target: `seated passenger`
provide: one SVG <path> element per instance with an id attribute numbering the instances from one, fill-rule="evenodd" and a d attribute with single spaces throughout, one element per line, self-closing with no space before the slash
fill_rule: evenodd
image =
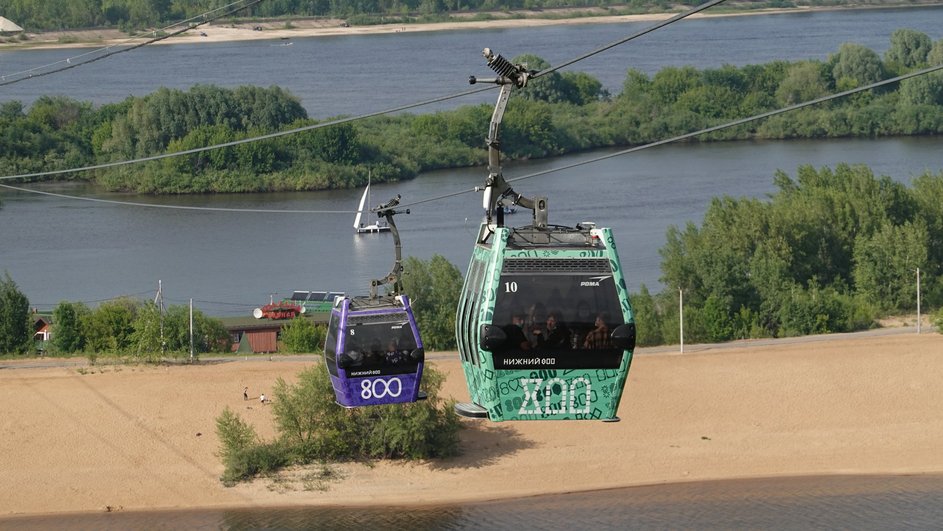
<path id="1" fill-rule="evenodd" d="M 595 328 L 588 333 L 583 343 L 583 348 L 590 349 L 597 349 L 612 348 L 610 332 L 606 323 L 607 317 L 602 314 L 597 314 L 595 321 Z"/>
<path id="2" fill-rule="evenodd" d="M 516 311 L 512 313 L 512 322 L 502 328 L 507 337 L 507 347 L 513 349 L 530 350 L 531 345 L 526 336 L 523 329 L 525 318 L 523 311 Z"/>
<path id="3" fill-rule="evenodd" d="M 537 342 L 536 346 L 540 348 L 547 348 L 568 349 L 571 347 L 570 338 L 570 332 L 565 325 L 558 321 L 558 317 L 559 313 L 554 311 L 549 314 L 547 318 L 545 327 L 539 329 L 534 332 Z"/>
<path id="4" fill-rule="evenodd" d="M 408 357 L 406 351 L 397 349 L 397 344 L 396 340 L 390 340 L 386 349 L 385 358 L 388 365 L 399 365 L 407 361 Z"/>

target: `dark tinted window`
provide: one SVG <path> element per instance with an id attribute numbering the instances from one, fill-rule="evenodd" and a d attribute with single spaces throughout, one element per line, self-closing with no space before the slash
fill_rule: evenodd
<path id="1" fill-rule="evenodd" d="M 536 354 L 545 353 L 560 354 L 577 351 L 613 350 L 609 336 L 614 328 L 624 323 L 619 297 L 612 274 L 602 274 L 597 270 L 592 272 L 542 273 L 503 273 L 497 289 L 495 314 L 492 323 L 504 329 L 509 339 L 507 350 L 528 350 Z"/>
<path id="2" fill-rule="evenodd" d="M 353 367 L 365 369 L 404 365 L 410 363 L 409 354 L 418 346 L 409 322 L 405 313 L 377 316 L 349 316 L 345 348 L 345 354 L 353 360 Z"/>
<path id="3" fill-rule="evenodd" d="M 325 358 L 330 374 L 337 376 L 336 352 L 337 334 L 338 328 L 340 324 L 338 318 L 339 314 L 333 313 L 332 314 L 325 341 Z"/>

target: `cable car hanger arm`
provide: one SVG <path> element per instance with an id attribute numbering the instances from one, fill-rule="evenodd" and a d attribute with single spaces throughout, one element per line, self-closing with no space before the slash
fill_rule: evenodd
<path id="1" fill-rule="evenodd" d="M 394 242 L 394 248 L 395 258 L 393 267 L 390 273 L 385 277 L 381 279 L 371 280 L 370 299 L 376 299 L 378 295 L 378 286 L 388 284 L 392 285 L 391 292 L 392 296 L 398 294 L 401 288 L 400 283 L 400 277 L 403 271 L 401 252 L 401 242 L 398 231 L 393 216 L 402 212 L 409 214 L 409 209 L 397 211 L 395 207 L 399 205 L 401 196 L 398 194 L 386 203 L 378 206 L 373 211 L 377 212 L 378 217 L 384 217 L 390 227 Z"/>
<path id="2" fill-rule="evenodd" d="M 506 198 L 511 198 L 511 204 L 519 205 L 532 211 L 535 226 L 543 228 L 547 226 L 547 198 L 530 198 L 515 192 L 504 178 L 501 170 L 500 126 L 511 92 L 516 88 L 523 88 L 534 72 L 527 70 L 525 65 L 515 65 L 500 55 L 493 53 L 490 48 L 485 48 L 482 53 L 488 62 L 488 66 L 499 75 L 495 78 L 478 79 L 474 76 L 469 77 L 469 84 L 484 83 L 493 83 L 501 86 L 489 127 L 489 135 L 486 141 L 489 151 L 489 175 L 485 183 L 483 203 L 489 226 L 496 215 L 496 226 L 503 226 L 503 208 Z"/>

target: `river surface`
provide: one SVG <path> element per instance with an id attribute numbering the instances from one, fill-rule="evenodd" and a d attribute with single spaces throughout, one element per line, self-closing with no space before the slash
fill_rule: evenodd
<path id="1" fill-rule="evenodd" d="M 564 25 L 532 28 L 461 30 L 444 32 L 408 32 L 377 35 L 337 36 L 293 39 L 291 47 L 278 40 L 147 46 L 69 70 L 0 87 L 0 101 L 17 100 L 30 105 L 40 94 L 61 95 L 98 104 L 121 101 L 129 96 L 144 96 L 163 86 L 186 90 L 195 84 L 281 86 L 297 96 L 313 118 L 381 111 L 469 90 L 468 76 L 493 77 L 480 53 L 486 46 L 510 59 L 524 53 L 537 55 L 555 66 L 654 25 L 651 21 L 613 24 Z M 621 92 L 627 69 L 633 68 L 651 75 L 664 67 L 689 65 L 700 68 L 767 63 L 774 60 L 826 59 L 845 42 L 859 43 L 883 55 L 894 30 L 906 27 L 926 33 L 934 42 L 943 36 L 943 7 L 860 10 L 685 19 L 566 68 L 570 71 L 584 71 L 598 78 L 613 93 Z M 71 49 L 0 51 L 0 76 L 19 78 L 17 74 L 35 69 L 37 73 L 67 66 L 65 60 L 85 61 L 96 56 L 93 49 Z M 418 109 L 414 113 L 479 102 L 494 103 L 493 91 Z"/>
<path id="2" fill-rule="evenodd" d="M 813 529 L 896 530 L 938 530 L 943 519 L 943 475 L 922 476 L 851 476 L 784 478 L 686 483 L 626 488 L 477 503 L 413 507 L 313 507 L 133 512 L 0 519 L 0 530 L 113 530 L 142 529 L 157 530 L 202 529 L 227 530 L 302 529 L 462 530 L 467 529 L 593 531 L 604 529 L 696 529 L 700 530 L 767 529 L 804 531 Z M 552 467 L 540 478 L 553 479 Z"/>
<path id="3" fill-rule="evenodd" d="M 314 211 L 306 214 L 197 211 L 115 205 L 7 191 L 0 193 L 0 271 L 6 270 L 35 307 L 48 310 L 64 299 L 92 304 L 121 295 L 153 299 L 160 279 L 165 299 L 169 304 L 186 304 L 191 297 L 196 307 L 211 315 L 251 315 L 252 309 L 296 290 L 344 291 L 355 294 L 367 294 L 371 279 L 384 277 L 393 266 L 393 241 L 390 234 L 353 234 L 353 218 L 362 190 L 264 194 L 226 194 L 179 197 L 152 197 L 102 193 L 83 186 L 50 183 L 42 189 L 90 197 L 166 205 L 197 207 Z M 886 175 L 905 183 L 926 171 L 943 172 L 939 138 L 893 138 L 819 141 L 743 142 L 668 145 L 515 182 L 514 189 L 527 195 L 548 195 L 550 223 L 569 225 L 588 220 L 613 229 L 631 291 L 636 292 L 643 283 L 653 291 L 660 290 L 660 254 L 668 227 L 700 222 L 713 196 L 763 197 L 775 191 L 773 176 L 780 169 L 794 176 L 799 163 L 832 167 L 841 162 L 868 165 L 876 175 Z M 395 216 L 402 237 L 403 255 L 426 259 L 439 254 L 465 272 L 482 214 L 481 193 L 470 192 L 437 200 L 447 194 L 471 190 L 484 182 L 487 172 L 483 167 L 425 173 L 412 181 L 372 186 L 373 205 L 400 194 L 404 203 L 435 199 L 409 208 L 411 213 Z M 509 164 L 503 174 L 512 178 L 600 156 L 607 152 L 593 152 L 558 158 Z M 526 225 L 529 214 L 520 211 L 506 218 L 510 225 Z"/>

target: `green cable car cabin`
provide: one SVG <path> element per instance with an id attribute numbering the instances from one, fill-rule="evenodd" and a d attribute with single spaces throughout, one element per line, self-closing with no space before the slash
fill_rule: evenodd
<path id="1" fill-rule="evenodd" d="M 460 415 L 497 421 L 516 420 L 616 420 L 635 345 L 635 324 L 624 275 L 611 230 L 585 222 L 569 227 L 547 224 L 547 198 L 528 198 L 514 192 L 501 174 L 498 128 L 510 90 L 527 82 L 528 71 L 485 49 L 485 58 L 500 77 L 490 81 L 502 85 L 488 137 L 490 174 L 483 188 L 486 218 L 481 225 L 466 274 L 456 316 L 456 338 L 471 401 L 455 405 Z M 532 224 L 516 228 L 504 227 L 504 208 L 510 204 L 533 211 Z"/>

